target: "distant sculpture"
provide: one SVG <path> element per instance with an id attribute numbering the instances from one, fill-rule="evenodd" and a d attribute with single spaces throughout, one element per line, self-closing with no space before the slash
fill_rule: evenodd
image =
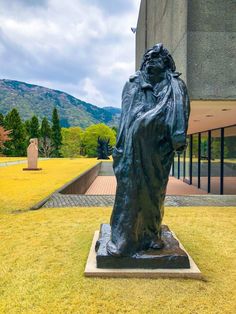
<path id="1" fill-rule="evenodd" d="M 108 143 L 110 143 L 110 139 L 102 139 L 99 135 L 98 139 L 98 143 L 97 150 L 98 155 L 97 159 L 110 159 L 109 157 L 112 153 L 112 146 Z"/>
<path id="2" fill-rule="evenodd" d="M 169 175 L 175 152 L 183 151 L 186 146 L 186 135 L 190 108 L 187 90 L 184 82 L 179 78 L 180 74 L 176 72 L 175 63 L 167 49 L 161 44 L 157 44 L 145 53 L 140 70 L 134 74 L 124 86 L 122 97 L 122 109 L 121 120 L 116 145 L 113 152 L 113 166 L 117 181 L 117 188 L 115 202 L 111 218 L 111 238 L 107 245 L 107 250 L 110 255 L 119 256 L 131 256 L 140 251 L 151 249 L 160 249 L 164 246 L 161 237 L 161 225 L 164 212 L 164 202 Z"/>
<path id="3" fill-rule="evenodd" d="M 38 168 L 38 139 L 36 138 L 32 138 L 31 140 L 30 138 L 30 143 L 27 149 L 27 154 L 28 168 L 24 168 L 23 170 L 41 170 L 41 168 Z"/>

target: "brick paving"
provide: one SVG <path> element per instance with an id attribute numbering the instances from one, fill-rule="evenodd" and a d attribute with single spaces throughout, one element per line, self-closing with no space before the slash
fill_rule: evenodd
<path id="1" fill-rule="evenodd" d="M 97 177 L 86 192 L 85 194 L 88 195 L 115 195 L 116 189 L 116 185 L 117 185 L 115 176 L 97 176 Z"/>
<path id="2" fill-rule="evenodd" d="M 98 176 L 91 185 L 85 194 L 88 195 L 115 195 L 116 189 L 116 179 L 114 175 L 112 176 Z M 207 194 L 207 192 L 196 187 L 192 185 L 189 185 L 180 180 L 179 180 L 174 177 L 170 177 L 169 182 L 167 188 L 167 195 L 200 195 Z"/>

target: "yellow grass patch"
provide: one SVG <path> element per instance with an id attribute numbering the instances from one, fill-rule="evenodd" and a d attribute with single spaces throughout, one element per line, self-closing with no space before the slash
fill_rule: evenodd
<path id="1" fill-rule="evenodd" d="M 83 274 L 94 231 L 98 229 L 101 223 L 108 223 L 112 208 L 67 208 L 43 209 L 12 214 L 11 211 L 18 209 L 27 209 L 73 178 L 97 163 L 96 159 L 81 159 L 60 159 L 40 161 L 38 165 L 44 169 L 39 172 L 22 172 L 23 164 L 0 169 L 0 313 L 57 313 L 80 313 L 84 314 L 103 313 L 115 313 L 206 314 L 227 314 L 235 313 L 236 265 L 236 237 L 235 208 L 229 207 L 200 207 L 166 208 L 165 222 L 176 234 L 204 274 L 206 281 L 202 281 L 178 279 L 109 279 L 85 278 Z"/>
<path id="2" fill-rule="evenodd" d="M 39 165 L 42 169 L 42 171 L 24 171 L 22 170 L 25 166 L 21 164 L 7 167 L 0 167 L 0 212 L 27 209 L 44 198 L 49 195 L 64 184 L 77 176 L 97 163 L 97 159 L 80 158 L 76 159 L 68 159 L 52 159 L 43 161 L 39 161 Z"/>
<path id="3" fill-rule="evenodd" d="M 107 279 L 85 278 L 83 273 L 94 232 L 102 222 L 109 222 L 111 208 L 74 208 L 46 209 L 18 214 L 1 214 L 0 243 L 0 313 L 113 313 L 122 313 L 201 314 L 209 313 L 216 314 L 230 314 L 235 313 L 235 273 L 236 265 L 235 208 L 210 207 L 180 208 L 166 208 L 165 221 L 177 235 L 196 262 L 206 278 L 206 281 L 175 279 Z"/>

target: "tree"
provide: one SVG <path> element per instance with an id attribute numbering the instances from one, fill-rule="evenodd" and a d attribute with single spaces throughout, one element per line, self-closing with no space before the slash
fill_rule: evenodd
<path id="1" fill-rule="evenodd" d="M 41 138 L 39 140 L 39 151 L 40 155 L 47 158 L 51 156 L 54 150 L 54 148 L 52 142 L 50 138 L 46 137 L 45 139 Z"/>
<path id="2" fill-rule="evenodd" d="M 54 147 L 53 157 L 60 157 L 60 150 L 62 143 L 62 139 L 60 123 L 58 113 L 56 108 L 53 109 L 52 120 L 52 143 Z"/>
<path id="3" fill-rule="evenodd" d="M 27 119 L 29 120 L 25 120 L 24 124 L 25 130 L 29 141 L 30 137 L 30 131 L 31 119 Z"/>
<path id="4" fill-rule="evenodd" d="M 98 136 L 102 139 L 106 140 L 110 139 L 110 145 L 114 147 L 116 140 L 115 132 L 109 127 L 104 124 L 95 124 L 97 125 L 92 125 L 86 128 L 85 133 L 84 131 L 83 143 L 85 147 L 85 151 L 88 156 L 91 157 L 95 157 L 97 156 Z"/>
<path id="5" fill-rule="evenodd" d="M 41 123 L 40 133 L 39 146 L 39 150 L 40 154 L 44 157 L 50 157 L 52 154 L 54 149 L 51 138 L 52 132 L 51 128 L 48 121 L 46 117 L 44 117 Z"/>
<path id="6" fill-rule="evenodd" d="M 33 116 L 30 121 L 29 128 L 29 137 L 32 138 L 39 138 L 40 135 L 39 124 L 38 118 L 35 116 Z"/>
<path id="7" fill-rule="evenodd" d="M 115 135 L 116 136 L 117 136 L 118 130 L 119 129 L 115 126 L 112 126 L 112 130 L 114 131 Z"/>
<path id="8" fill-rule="evenodd" d="M 77 157 L 81 154 L 82 142 L 83 132 L 81 128 L 79 127 L 73 127 L 69 128 L 62 128 L 62 143 L 61 152 L 64 158 L 65 157 Z"/>
<path id="9" fill-rule="evenodd" d="M 44 139 L 47 138 L 51 138 L 52 134 L 52 131 L 49 123 L 46 117 L 44 117 L 41 123 L 40 132 L 40 137 Z"/>
<path id="10" fill-rule="evenodd" d="M 112 147 L 109 143 L 110 141 L 110 139 L 101 139 L 99 136 L 98 139 L 98 143 L 97 150 L 98 158 L 96 159 L 110 159 L 109 157 L 112 153 L 113 148 Z"/>
<path id="11" fill-rule="evenodd" d="M 26 133 L 24 125 L 21 120 L 20 116 L 17 110 L 14 108 L 7 114 L 4 120 L 4 128 L 7 130 L 12 130 L 11 134 L 10 135 L 11 141 L 6 142 L 5 146 L 4 153 L 9 156 L 25 156 L 26 154 L 26 145 L 27 147 L 26 138 Z"/>
<path id="12" fill-rule="evenodd" d="M 3 126 L 4 124 L 4 116 L 1 112 L 0 114 L 0 126 Z"/>
<path id="13" fill-rule="evenodd" d="M 6 142 L 11 140 L 9 136 L 8 136 L 11 132 L 11 130 L 5 130 L 1 125 L 0 128 L 0 156 L 4 147 L 5 142 Z"/>

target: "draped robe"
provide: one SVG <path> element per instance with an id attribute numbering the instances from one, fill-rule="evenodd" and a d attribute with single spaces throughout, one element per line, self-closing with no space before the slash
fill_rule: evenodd
<path id="1" fill-rule="evenodd" d="M 161 224 L 164 212 L 164 202 L 169 175 L 175 152 L 183 150 L 186 146 L 186 136 L 189 113 L 189 100 L 185 84 L 179 77 L 179 73 L 168 72 L 167 78 L 159 83 L 153 88 L 151 84 L 146 82 L 142 71 L 138 71 L 125 85 L 122 94 L 122 109 L 121 120 L 116 144 L 113 154 L 113 167 L 117 182 L 116 196 L 110 223 L 111 227 L 111 240 L 107 246 L 108 252 L 115 255 L 129 256 L 143 250 L 147 250 L 150 246 L 161 238 Z"/>

